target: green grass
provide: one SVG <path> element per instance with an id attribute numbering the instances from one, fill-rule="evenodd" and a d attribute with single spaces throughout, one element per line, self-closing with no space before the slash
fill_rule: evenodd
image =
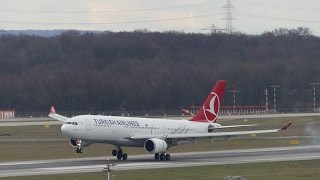
<path id="1" fill-rule="evenodd" d="M 60 125 L 53 125 L 49 127 L 41 126 L 4 127 L 0 127 L 0 134 L 10 134 L 10 136 L 0 136 L 0 144 L 1 148 L 0 153 L 0 161 L 12 161 L 33 160 L 46 159 L 69 158 L 85 157 L 104 156 L 109 156 L 111 151 L 114 147 L 112 145 L 102 144 L 94 144 L 84 149 L 84 154 L 76 154 L 74 149 L 69 145 L 67 137 L 63 136 L 60 130 Z M 289 141 L 299 141 L 299 145 L 306 145 L 313 144 L 312 140 L 306 139 L 293 138 L 287 139 L 259 139 L 249 136 L 243 136 L 249 139 L 231 139 L 231 141 L 223 139 L 216 139 L 212 144 L 209 139 L 201 139 L 197 141 L 197 144 L 183 145 L 183 146 L 171 148 L 167 151 L 172 153 L 177 152 L 206 151 L 233 149 L 260 148 L 271 147 L 293 146 Z M 271 136 L 276 137 L 294 136 L 309 135 L 305 131 L 307 125 L 320 132 L 320 117 L 306 117 L 302 118 L 285 118 L 249 120 L 245 121 L 243 119 L 235 120 L 222 120 L 220 123 L 224 125 L 239 124 L 260 124 L 256 127 L 229 129 L 227 131 L 260 129 L 279 128 L 289 122 L 293 122 L 293 125 L 286 131 L 279 133 L 275 133 L 263 135 L 257 135 L 257 137 Z M 131 148 L 123 147 L 124 151 L 130 155 L 141 154 L 145 154 L 143 148 Z M 62 140 L 54 142 L 46 141 L 45 138 L 57 138 Z M 25 139 L 36 140 L 29 142 L 24 142 Z M 1 142 L 1 140 L 12 140 L 12 142 Z M 38 141 L 40 139 L 45 141 Z"/>
<path id="2" fill-rule="evenodd" d="M 197 180 L 223 180 L 227 176 L 241 176 L 251 180 L 303 180 L 316 180 L 320 179 L 320 160 L 310 160 L 306 161 L 302 161 L 282 162 L 245 164 L 212 166 L 190 167 L 161 169 L 120 171 L 113 171 L 112 174 L 115 175 L 115 180 L 156 180 Z M 106 179 L 106 174 L 101 172 L 102 173 L 91 173 L 55 175 L 39 176 L 17 177 L 2 178 L 8 180 L 52 180 L 56 179 L 67 180 L 102 180 Z"/>
<path id="3" fill-rule="evenodd" d="M 37 125 L 39 126 L 20 126 L 4 127 L 0 127 L 0 134 L 10 134 L 5 136 L 0 136 L 0 139 L 17 139 L 22 138 L 20 139 L 31 138 L 60 138 L 65 137 L 61 132 L 60 127 L 61 129 L 61 125 L 52 125 L 47 127 L 45 126 Z"/>
<path id="4" fill-rule="evenodd" d="M 15 161 L 30 160 L 51 159 L 74 158 L 92 157 L 103 156 L 111 156 L 111 151 L 114 147 L 112 145 L 102 144 L 94 144 L 85 149 L 83 154 L 79 154 L 75 153 L 75 149 L 70 146 L 67 142 L 23 142 L 19 143 L 1 143 L 0 161 Z M 251 138 L 252 139 L 231 140 L 230 142 L 226 140 L 221 139 L 217 140 L 213 143 L 209 143 L 209 140 L 201 140 L 196 144 L 192 144 L 176 147 L 171 148 L 167 151 L 170 153 L 182 152 L 205 151 L 210 151 L 232 149 L 254 148 L 273 147 L 277 147 L 290 146 L 289 140 L 287 139 L 268 140 Z M 124 151 L 130 155 L 145 154 L 144 148 L 135 148 L 123 147 Z M 305 140 L 300 140 L 300 145 L 305 144 L 309 144 L 309 142 Z"/>

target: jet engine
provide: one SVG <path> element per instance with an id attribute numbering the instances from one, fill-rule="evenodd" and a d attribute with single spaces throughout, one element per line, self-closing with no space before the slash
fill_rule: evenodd
<path id="1" fill-rule="evenodd" d="M 166 151 L 168 147 L 168 145 L 165 140 L 155 138 L 151 138 L 147 140 L 146 140 L 144 144 L 144 150 L 145 148 L 146 152 L 153 153 L 162 153 Z"/>
<path id="2" fill-rule="evenodd" d="M 81 147 L 86 147 L 92 144 L 93 143 L 85 142 L 80 140 L 74 139 L 70 139 L 69 142 L 72 147 L 77 147 L 77 145 L 79 142 Z"/>

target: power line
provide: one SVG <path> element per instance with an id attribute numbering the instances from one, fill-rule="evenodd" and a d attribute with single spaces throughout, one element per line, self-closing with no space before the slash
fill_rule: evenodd
<path id="1" fill-rule="evenodd" d="M 212 31 L 210 32 L 213 33 L 221 33 L 221 32 L 226 30 L 224 29 L 219 28 L 213 24 L 209 27 L 203 28 L 202 27 L 201 31 L 208 30 Z"/>
<path id="2" fill-rule="evenodd" d="M 245 13 L 236 13 L 240 16 L 243 16 L 253 18 L 260 18 L 258 19 L 262 18 L 269 19 L 277 21 L 285 21 L 283 20 L 288 21 L 298 22 L 311 23 L 320 23 L 320 21 L 318 20 L 308 20 L 296 19 L 292 18 L 280 17 L 269 16 L 257 15 Z"/>
<path id="3" fill-rule="evenodd" d="M 197 6 L 207 6 L 207 4 L 189 4 L 187 5 L 174 6 L 160 7 L 143 8 L 139 9 L 107 9 L 91 11 L 89 10 L 48 10 L 32 9 L 34 10 L 28 9 L 2 9 L 1 8 L 0 13 L 6 12 L 19 13 L 49 13 L 47 14 L 56 13 L 64 13 L 77 14 L 96 13 L 108 13 L 127 12 L 136 12 L 155 11 L 159 10 L 176 9 L 186 8 L 190 7 L 193 8 Z"/>
<path id="4" fill-rule="evenodd" d="M 275 9 L 275 7 L 279 7 L 287 4 L 287 2 L 283 1 L 277 1 L 276 3 L 275 3 L 268 1 L 262 1 L 256 2 L 258 1 L 251 1 L 248 7 L 254 8 L 255 9 L 263 7 L 264 10 L 269 9 Z M 317 6 L 313 6 L 311 3 L 307 4 L 306 3 L 303 5 L 312 5 L 308 7 L 304 6 L 298 7 L 300 6 L 286 6 L 286 9 L 290 10 L 294 10 L 295 12 L 300 11 L 304 13 L 306 12 L 313 11 L 318 11 L 318 7 Z M 280 2 L 280 4 L 278 3 L 279 2 Z M 282 3 L 284 4 L 281 4 Z"/>
<path id="5" fill-rule="evenodd" d="M 127 21 L 117 22 L 103 22 L 99 23 L 83 22 L 31 22 L 13 21 L 0 21 L 1 24 L 23 24 L 42 25 L 105 25 L 120 24 L 124 24 L 143 23 L 149 23 L 167 21 L 172 21 L 188 19 L 193 19 L 209 17 L 214 16 L 221 15 L 221 13 L 215 13 L 213 14 L 207 14 L 192 16 L 185 17 L 169 18 L 158 19 L 148 20 Z"/>

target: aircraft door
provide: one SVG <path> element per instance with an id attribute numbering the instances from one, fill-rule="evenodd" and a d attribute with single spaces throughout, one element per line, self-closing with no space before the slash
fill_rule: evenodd
<path id="1" fill-rule="evenodd" d="M 86 118 L 85 120 L 86 132 L 89 134 L 93 134 L 92 128 L 91 125 L 92 127 L 90 119 Z"/>

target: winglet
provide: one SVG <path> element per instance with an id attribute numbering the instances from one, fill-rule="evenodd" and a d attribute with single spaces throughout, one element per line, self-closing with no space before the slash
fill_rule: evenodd
<path id="1" fill-rule="evenodd" d="M 280 131 L 282 131 L 288 129 L 288 127 L 293 123 L 288 123 L 288 124 L 281 128 Z"/>
<path id="2" fill-rule="evenodd" d="M 56 113 L 54 106 L 51 106 L 50 112 L 48 116 L 60 121 L 65 122 L 69 119 L 70 118 L 68 118 L 64 116 L 62 116 Z"/>
<path id="3" fill-rule="evenodd" d="M 51 106 L 50 114 L 56 114 L 56 112 L 54 106 Z"/>

